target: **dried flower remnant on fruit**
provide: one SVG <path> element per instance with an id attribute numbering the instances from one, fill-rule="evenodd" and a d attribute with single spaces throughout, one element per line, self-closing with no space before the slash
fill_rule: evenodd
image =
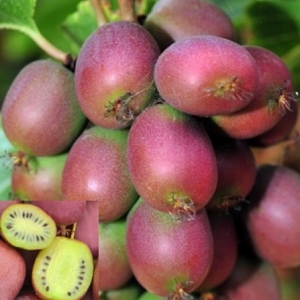
<path id="1" fill-rule="evenodd" d="M 120 124 L 124 125 L 132 121 L 134 117 L 133 111 L 128 107 L 128 104 L 130 100 L 134 97 L 134 94 L 127 92 L 119 98 L 110 102 L 109 103 L 105 108 L 105 112 L 104 116 L 107 117 L 115 117 L 116 121 Z"/>
<path id="2" fill-rule="evenodd" d="M 216 295 L 214 293 L 210 292 L 206 292 L 202 294 L 200 298 L 200 300 L 214 300 L 216 299 Z"/>
<path id="3" fill-rule="evenodd" d="M 30 157 L 25 153 L 19 150 L 15 152 L 6 152 L 4 156 L 1 157 L 4 158 L 8 158 L 10 164 L 14 169 L 19 167 L 24 169 L 27 173 L 28 172 L 30 171 L 29 166 L 29 161 Z"/>
<path id="4" fill-rule="evenodd" d="M 179 196 L 175 194 L 177 193 L 172 193 L 170 201 L 173 206 L 173 212 L 170 212 L 170 214 L 174 220 L 178 221 L 189 220 L 193 220 L 196 214 L 196 212 L 193 201 L 188 197 L 186 196 Z"/>
<path id="5" fill-rule="evenodd" d="M 227 212 L 230 208 L 234 208 L 236 210 L 240 210 L 241 208 L 240 204 L 244 203 L 248 203 L 248 200 L 245 199 L 245 197 L 241 196 L 227 195 L 229 196 L 223 196 L 220 202 L 220 203 L 215 206 L 215 209 Z"/>
<path id="6" fill-rule="evenodd" d="M 188 286 L 190 283 L 190 281 L 186 281 L 185 283 L 177 283 L 175 287 L 175 289 L 173 293 L 167 297 L 167 300 L 194 300 L 194 298 L 193 296 L 188 294 L 185 290 Z M 177 282 L 176 278 L 175 281 Z"/>
<path id="7" fill-rule="evenodd" d="M 283 86 L 274 89 L 274 97 L 269 100 L 268 103 L 268 113 L 272 115 L 277 108 L 281 114 L 285 115 L 287 110 L 292 112 L 292 109 L 290 103 L 292 101 L 297 101 L 298 99 L 298 92 L 289 92 L 287 91 L 291 83 L 291 79 L 286 79 Z"/>
<path id="8" fill-rule="evenodd" d="M 218 81 L 215 87 L 206 89 L 206 91 L 209 95 L 213 94 L 213 96 L 230 100 L 236 100 L 243 101 L 244 99 L 248 99 L 252 97 L 253 97 L 253 93 L 245 91 L 241 86 L 240 81 L 236 76 L 231 78 Z"/>

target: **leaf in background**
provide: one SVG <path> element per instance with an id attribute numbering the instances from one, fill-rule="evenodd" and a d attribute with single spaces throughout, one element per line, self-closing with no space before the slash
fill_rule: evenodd
<path id="1" fill-rule="evenodd" d="M 2 127 L 1 119 L 1 115 L 0 118 L 0 201 L 5 200 L 10 200 L 11 186 L 11 175 L 12 169 L 9 165 L 8 157 L 7 156 L 7 152 L 11 152 L 15 151 L 15 149 L 11 144 L 6 137 Z"/>
<path id="2" fill-rule="evenodd" d="M 248 43 L 258 45 L 269 49 L 278 55 L 282 56 L 291 49 L 296 46 L 300 39 L 299 31 L 297 23 L 293 17 L 284 9 L 278 5 L 279 1 L 255 1 L 248 6 L 246 13 L 249 20 L 249 24 L 252 37 L 248 41 Z"/>
<path id="3" fill-rule="evenodd" d="M 33 17 L 36 0 L 13 0 L 15 1 L 7 0 L 0 0 L 0 28 L 12 29 L 21 31 L 29 35 L 31 35 L 38 30 L 34 21 L 32 17 Z"/>
<path id="4" fill-rule="evenodd" d="M 62 29 L 68 36 L 72 41 L 76 43 L 79 48 L 89 35 L 97 28 L 97 24 L 94 12 L 88 0 L 78 3 L 78 7 L 76 12 L 68 16 L 62 24 Z"/>

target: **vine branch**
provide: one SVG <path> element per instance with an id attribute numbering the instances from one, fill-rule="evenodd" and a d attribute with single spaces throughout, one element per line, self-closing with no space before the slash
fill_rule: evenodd
<path id="1" fill-rule="evenodd" d="M 118 0 L 119 9 L 120 11 L 120 15 L 121 19 L 125 21 L 138 22 L 135 10 L 135 0 Z"/>
<path id="2" fill-rule="evenodd" d="M 92 7 L 94 11 L 96 17 L 97 23 L 99 27 L 107 23 L 108 21 L 107 17 L 106 16 L 105 12 L 103 8 L 103 5 L 102 0 L 89 0 Z"/>

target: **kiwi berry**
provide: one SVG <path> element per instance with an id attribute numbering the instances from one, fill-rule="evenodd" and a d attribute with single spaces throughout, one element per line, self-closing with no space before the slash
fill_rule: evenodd
<path id="1" fill-rule="evenodd" d="M 46 248 L 52 243 L 56 236 L 57 230 L 56 225 L 52 218 L 37 206 L 30 204 L 18 203 L 9 206 L 2 213 L 0 222 L 1 234 L 4 239 L 10 244 L 16 247 L 28 250 L 36 250 Z"/>
<path id="2" fill-rule="evenodd" d="M 87 291 L 92 282 L 93 272 L 94 269 L 93 258 L 90 250 L 86 244 L 77 240 L 64 237 L 57 237 L 50 246 L 40 251 L 33 265 L 32 278 L 32 283 L 37 295 L 42 299 L 63 300 L 72 300 L 81 299 Z"/>

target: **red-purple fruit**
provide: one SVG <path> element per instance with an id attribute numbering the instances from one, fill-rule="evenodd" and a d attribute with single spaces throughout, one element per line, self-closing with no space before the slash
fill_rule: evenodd
<path id="1" fill-rule="evenodd" d="M 166 102 L 178 109 L 189 114 L 201 116 L 209 116 L 232 113 L 241 109 L 250 103 L 256 92 L 258 81 L 258 75 L 256 62 L 249 52 L 242 46 L 234 42 L 221 37 L 205 35 L 187 37 L 174 43 L 161 54 L 156 63 L 154 73 L 154 80 L 159 93 Z"/>
<path id="2" fill-rule="evenodd" d="M 128 130 L 118 130 L 106 129 L 96 126 L 85 130 L 73 145 L 68 155 L 66 163 L 63 171 L 62 182 L 63 200 L 76 200 L 99 201 L 99 221 L 111 221 L 120 217 L 125 214 L 136 200 L 138 196 L 132 184 L 127 165 L 126 153 Z"/>
<path id="3" fill-rule="evenodd" d="M 61 154 L 59 155 L 44 157 L 30 157 L 28 156 L 23 159 L 22 165 L 14 167 L 12 174 L 11 185 L 14 197 L 23 200 L 62 200 L 62 185 L 61 187 L 63 169 L 67 158 L 67 154 Z M 19 151 L 16 156 L 20 155 Z"/>
<path id="4" fill-rule="evenodd" d="M 80 220 L 84 213 L 86 208 L 86 201 L 68 201 L 64 200 L 58 201 L 52 202 L 54 201 L 46 201 L 31 201 L 31 203 L 39 207 L 51 217 L 60 229 L 60 235 L 69 235 L 69 233 L 66 229 L 67 225 L 72 225 Z"/>
<path id="5" fill-rule="evenodd" d="M 129 132 L 127 152 L 129 171 L 134 185 L 139 195 L 149 204 L 155 208 L 178 216 L 193 217 L 194 213 L 206 205 L 215 191 L 217 180 L 217 168 L 215 155 L 209 138 L 205 130 L 199 122 L 192 117 L 177 110 L 166 104 L 159 104 L 148 108 L 143 111 L 133 124 Z"/>
<path id="6" fill-rule="evenodd" d="M 197 289 L 197 290 L 201 291 L 210 290 L 217 287 L 227 279 L 231 274 L 233 270 L 237 260 L 238 248 L 238 242 L 236 233 L 233 221 L 229 214 L 222 214 L 218 212 L 214 213 L 208 213 L 213 240 L 213 259 L 212 264 L 208 273 L 204 280 Z"/>
<path id="7" fill-rule="evenodd" d="M 13 247 L 9 245 L 4 241 L 0 240 L 0 264 L 1 268 L 0 275 L 0 283 L 1 299 L 13 299 L 17 296 L 23 285 L 25 279 L 26 271 L 25 262 L 23 258 Z"/>
<path id="8" fill-rule="evenodd" d="M 256 175 L 256 166 L 254 157 L 247 143 L 242 140 L 222 139 L 218 138 L 212 138 L 215 153 L 217 161 L 218 177 L 216 190 L 213 196 L 210 200 L 207 206 L 207 209 L 211 209 L 226 210 L 231 207 L 237 207 L 242 202 L 246 200 L 246 196 L 250 191 L 254 183 Z"/>
<path id="9" fill-rule="evenodd" d="M 86 207 L 80 219 L 77 221 L 75 231 L 75 239 L 79 240 L 87 244 L 92 253 L 94 259 L 98 257 L 99 251 L 99 242 L 100 244 L 99 235 L 99 223 L 98 219 L 99 211 L 99 205 L 97 201 L 86 201 Z"/>
<path id="10" fill-rule="evenodd" d="M 292 132 L 292 130 L 295 126 L 298 115 L 298 104 L 294 101 L 290 103 L 291 107 L 291 110 L 287 110 L 285 114 L 279 122 L 267 131 L 249 140 L 249 144 L 253 147 L 269 147 L 277 144 L 284 141 L 288 140 Z"/>
<path id="11" fill-rule="evenodd" d="M 263 165 L 258 170 L 256 181 L 252 190 L 248 197 L 251 204 L 246 216 L 246 222 L 249 233 L 255 249 L 258 255 L 265 260 L 279 267 L 293 267 L 300 266 L 300 245 L 299 241 L 300 231 L 299 223 L 300 215 L 300 175 L 296 172 L 286 167 L 280 166 Z"/>
<path id="12" fill-rule="evenodd" d="M 124 128 L 129 126 L 137 115 L 151 102 L 154 91 L 153 80 L 153 73 L 154 65 L 160 53 L 159 47 L 154 39 L 148 31 L 138 24 L 126 21 L 117 21 L 105 25 L 93 32 L 83 45 L 77 59 L 75 73 L 75 78 L 76 90 L 80 106 L 87 117 L 96 125 L 108 128 Z"/>
<path id="13" fill-rule="evenodd" d="M 233 40 L 236 38 L 235 29 L 229 17 L 215 4 L 207 1 L 199 0 L 161 0 L 156 2 L 146 19 L 144 25 L 147 30 L 154 36 L 161 49 L 164 49 L 174 42 L 187 37 L 202 34 L 209 35 L 213 35 Z"/>
<path id="14" fill-rule="evenodd" d="M 72 72 L 62 65 L 54 61 L 46 59 L 33 62 L 24 67 L 14 80 L 4 100 L 2 111 L 2 123 L 5 134 L 15 148 L 33 156 L 51 156 L 65 151 L 79 134 L 82 130 L 86 120 L 78 104 L 74 84 L 74 77 Z"/>
<path id="15" fill-rule="evenodd" d="M 256 262 L 248 261 L 244 259 L 240 259 L 237 264 L 231 276 L 222 288 L 220 294 L 214 299 L 219 300 L 264 300 L 269 299 L 276 300 L 280 300 L 281 298 L 280 284 L 278 278 L 272 265 L 265 262 L 260 263 Z"/>
<path id="16" fill-rule="evenodd" d="M 132 272 L 127 258 L 126 251 L 126 241 L 125 243 L 126 235 L 126 224 L 125 219 L 119 219 L 113 222 L 99 223 L 99 252 L 98 261 L 99 267 L 98 274 L 99 278 L 98 283 L 99 289 L 103 291 L 108 290 L 121 288 L 123 286 L 130 280 L 132 276 Z"/>
<path id="17" fill-rule="evenodd" d="M 245 50 L 254 58 L 257 63 L 258 76 L 259 80 L 257 84 L 257 91 L 253 99 L 249 105 L 235 113 L 221 115 L 212 117 L 213 121 L 220 127 L 223 132 L 232 137 L 238 139 L 249 139 L 261 134 L 269 130 L 279 122 L 287 111 L 291 109 L 291 101 L 295 101 L 295 96 L 293 90 L 293 86 L 290 72 L 280 57 L 269 50 L 258 46 L 245 46 Z"/>
<path id="18" fill-rule="evenodd" d="M 140 199 L 129 213 L 127 221 L 126 249 L 130 265 L 135 276 L 139 283 L 149 292 L 165 297 L 170 296 L 170 299 L 180 299 L 197 288 L 207 275 L 211 265 L 213 256 L 213 244 L 212 235 L 207 215 L 205 209 L 198 211 L 193 220 L 183 220 L 179 221 L 173 218 L 170 214 L 158 211 Z"/>

